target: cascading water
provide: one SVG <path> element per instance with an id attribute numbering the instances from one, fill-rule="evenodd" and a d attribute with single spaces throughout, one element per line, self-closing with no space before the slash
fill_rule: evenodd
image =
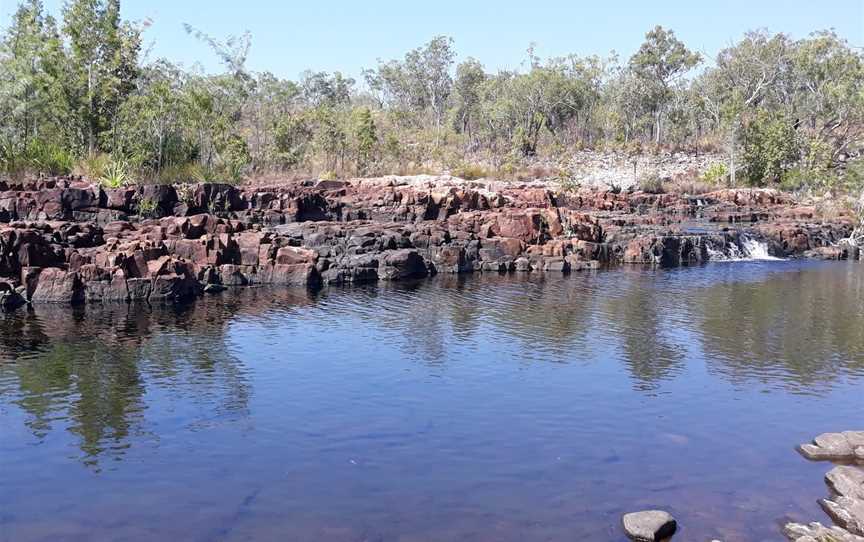
<path id="1" fill-rule="evenodd" d="M 738 261 L 764 261 L 779 260 L 783 259 L 770 255 L 767 242 L 765 242 L 742 235 L 738 240 L 732 240 L 720 248 L 715 248 L 709 244 L 708 249 L 709 260 L 729 262 Z"/>
<path id="2" fill-rule="evenodd" d="M 742 243 L 744 252 L 748 257 L 745 259 L 756 260 L 780 260 L 782 259 L 769 254 L 767 243 L 753 239 L 745 238 Z"/>

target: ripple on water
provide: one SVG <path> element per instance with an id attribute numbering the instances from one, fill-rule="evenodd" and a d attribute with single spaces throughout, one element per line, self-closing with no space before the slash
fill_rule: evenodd
<path id="1" fill-rule="evenodd" d="M 791 447 L 825 430 L 851 427 L 859 420 L 864 398 L 858 389 L 864 376 L 864 284 L 859 266 L 784 261 L 731 263 L 665 271 L 630 268 L 568 276 L 437 277 L 428 281 L 323 290 L 249 289 L 175 307 L 110 305 L 71 309 L 47 307 L 0 316 L 0 450 L 7 468 L 0 470 L 0 534 L 19 540 L 70 538 L 274 538 L 308 540 L 408 539 L 429 540 L 525 540 L 620 539 L 619 514 L 633 509 L 662 507 L 676 514 L 688 539 L 776 539 L 779 519 L 818 517 L 815 500 L 823 494 L 820 467 L 801 462 Z"/>

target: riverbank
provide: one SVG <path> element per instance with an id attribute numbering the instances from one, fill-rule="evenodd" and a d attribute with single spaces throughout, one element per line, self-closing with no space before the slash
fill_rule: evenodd
<path id="1" fill-rule="evenodd" d="M 271 284 L 309 287 L 422 277 L 440 273 L 567 273 L 613 265 L 632 264 L 670 267 L 752 256 L 858 259 L 858 249 L 837 244 L 851 233 L 855 221 L 846 212 L 825 213 L 774 190 L 728 189 L 695 196 L 591 189 L 565 190 L 550 182 L 509 183 L 428 176 L 390 177 L 337 181 L 299 181 L 247 188 L 218 184 L 133 186 L 107 190 L 76 178 L 57 178 L 22 184 L 0 183 L 0 302 L 8 308 L 27 303 L 74 303 L 92 301 L 167 300 L 185 299 L 231 286 Z"/>

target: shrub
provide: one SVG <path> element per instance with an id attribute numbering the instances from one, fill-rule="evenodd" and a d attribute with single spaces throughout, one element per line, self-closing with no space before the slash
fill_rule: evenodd
<path id="1" fill-rule="evenodd" d="M 175 190 L 178 196 L 178 200 L 183 203 L 191 206 L 194 202 L 194 185 L 186 182 L 182 182 L 174 185 Z"/>
<path id="2" fill-rule="evenodd" d="M 666 183 L 664 187 L 666 191 L 676 193 L 688 195 L 698 195 L 713 191 L 716 187 L 712 184 L 706 183 L 705 181 L 695 178 L 685 178 L 676 180 L 671 183 Z"/>
<path id="3" fill-rule="evenodd" d="M 847 163 L 842 180 L 845 189 L 852 193 L 861 193 L 864 189 L 864 158 L 858 158 Z"/>
<path id="4" fill-rule="evenodd" d="M 319 180 L 329 181 L 330 180 L 335 180 L 338 178 L 336 172 L 332 170 L 328 170 L 323 172 L 319 175 Z"/>
<path id="5" fill-rule="evenodd" d="M 748 185 L 754 186 L 764 186 L 766 182 L 777 183 L 781 182 L 785 173 L 798 159 L 800 155 L 800 149 L 797 134 L 794 126 L 788 119 L 779 114 L 760 111 L 745 127 L 743 134 L 743 142 L 744 150 L 743 157 Z"/>
<path id="6" fill-rule="evenodd" d="M 352 130 L 354 141 L 356 160 L 357 172 L 361 175 L 367 174 L 375 159 L 376 150 L 378 143 L 377 129 L 369 108 L 365 107 L 355 111 L 352 118 Z"/>
<path id="7" fill-rule="evenodd" d="M 106 188 L 119 188 L 127 184 L 130 179 L 128 162 L 122 159 L 113 159 L 104 166 L 103 174 L 98 179 L 99 183 Z"/>
<path id="8" fill-rule="evenodd" d="M 476 164 L 460 164 L 453 168 L 451 172 L 452 175 L 466 180 L 475 180 L 489 176 L 488 171 L 482 165 Z"/>
<path id="9" fill-rule="evenodd" d="M 280 120 L 275 129 L 274 142 L 277 160 L 282 167 L 289 168 L 299 165 L 305 158 L 312 141 L 313 133 L 306 117 L 301 115 L 288 115 Z"/>
<path id="10" fill-rule="evenodd" d="M 230 134 L 224 141 L 220 153 L 223 161 L 223 165 L 227 178 L 235 182 L 239 182 L 243 177 L 252 160 L 248 145 L 245 139 L 239 135 L 235 134 Z"/>
<path id="11" fill-rule="evenodd" d="M 112 160 L 110 156 L 102 153 L 98 153 L 81 158 L 75 166 L 74 173 L 90 180 L 98 180 L 104 176 L 108 167 Z"/>
<path id="12" fill-rule="evenodd" d="M 64 175 L 70 173 L 74 166 L 74 159 L 70 152 L 54 144 L 35 139 L 30 141 L 24 149 L 16 149 L 12 143 L 6 143 L 0 144 L 0 171 L 11 174 L 18 174 L 30 172 L 51 175 Z"/>
<path id="13" fill-rule="evenodd" d="M 640 191 L 650 194 L 661 194 L 665 192 L 663 179 L 655 172 L 651 172 L 640 176 L 637 185 Z"/>
<path id="14" fill-rule="evenodd" d="M 157 202 L 149 198 L 144 198 L 139 201 L 138 206 L 138 212 L 140 216 L 145 217 L 151 218 L 155 217 L 155 215 L 157 208 Z"/>
<path id="15" fill-rule="evenodd" d="M 64 175 L 70 173 L 74 166 L 74 160 L 71 154 L 66 150 L 56 145 L 43 142 L 37 139 L 30 142 L 25 150 L 25 159 L 27 169 L 41 173 L 52 175 Z"/>
<path id="16" fill-rule="evenodd" d="M 726 164 L 719 162 L 712 162 L 701 177 L 701 180 L 706 183 L 714 185 L 725 183 L 729 176 L 729 170 Z"/>

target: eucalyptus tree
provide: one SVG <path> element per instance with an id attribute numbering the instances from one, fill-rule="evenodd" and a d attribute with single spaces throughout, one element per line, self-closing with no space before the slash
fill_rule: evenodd
<path id="1" fill-rule="evenodd" d="M 673 92 L 672 83 L 701 62 L 701 56 L 687 49 L 683 42 L 677 39 L 673 31 L 657 26 L 646 34 L 645 41 L 629 61 L 629 66 L 641 84 L 641 94 L 654 119 L 653 132 L 655 144 L 660 144 L 662 140 L 661 133 L 663 115 Z"/>
<path id="2" fill-rule="evenodd" d="M 90 155 L 99 150 L 110 150 L 116 142 L 117 114 L 123 103 L 135 89 L 135 81 L 139 72 L 138 59 L 141 43 L 141 28 L 120 19 L 120 0 L 72 0 L 65 6 L 63 31 L 68 40 L 70 56 L 66 75 L 67 96 L 74 112 L 79 137 Z"/>
<path id="3" fill-rule="evenodd" d="M 380 62 L 376 70 L 368 70 L 364 72 L 367 83 L 372 90 L 379 95 L 384 103 L 412 113 L 419 118 L 428 113 L 431 118 L 431 123 L 436 132 L 436 145 L 440 138 L 440 132 L 453 87 L 451 70 L 456 58 L 452 37 L 438 36 L 423 46 L 410 51 L 405 56 L 403 60 L 393 60 L 386 62 Z"/>
<path id="4" fill-rule="evenodd" d="M 479 109 L 481 105 L 481 87 L 488 77 L 481 63 L 475 59 L 468 58 L 457 66 L 454 84 L 453 101 L 454 127 L 458 132 L 466 134 L 469 146 L 473 144 L 474 125 L 479 115 Z"/>

